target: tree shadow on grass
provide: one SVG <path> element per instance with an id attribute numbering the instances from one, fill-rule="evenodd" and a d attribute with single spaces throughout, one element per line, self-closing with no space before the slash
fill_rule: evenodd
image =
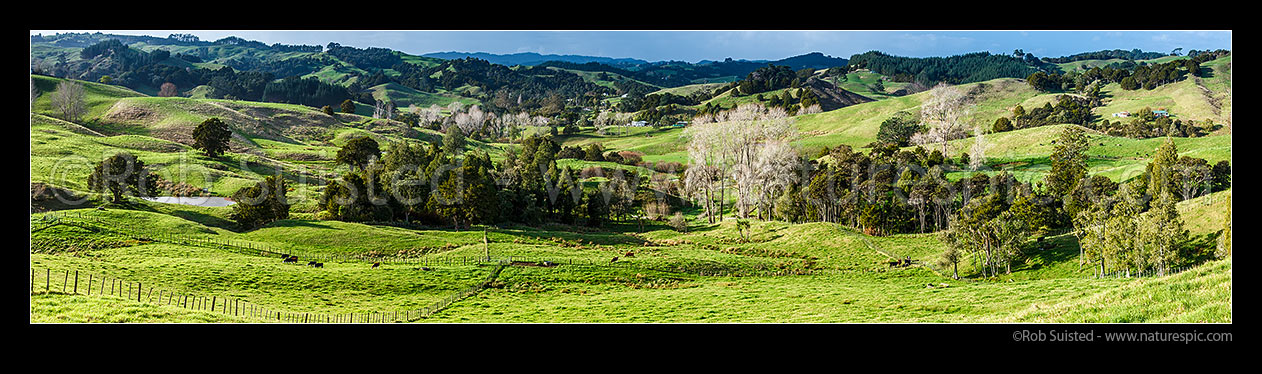
<path id="1" fill-rule="evenodd" d="M 235 232 L 240 232 L 242 231 L 236 223 L 230 220 L 203 213 L 191 211 L 179 210 L 168 212 L 157 212 L 199 223 L 206 226 L 215 227 Z"/>
<path id="2" fill-rule="evenodd" d="M 267 228 L 275 228 L 298 227 L 307 227 L 334 230 L 338 230 L 338 228 L 319 223 L 320 221 L 285 219 L 287 220 L 277 220 L 262 227 Z"/>

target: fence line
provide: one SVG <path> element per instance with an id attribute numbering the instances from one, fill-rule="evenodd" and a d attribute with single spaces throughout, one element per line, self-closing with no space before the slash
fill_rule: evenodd
<path id="1" fill-rule="evenodd" d="M 382 311 L 372 311 L 360 313 L 318 313 L 277 310 L 241 299 L 185 292 L 176 292 L 114 277 L 110 277 L 74 269 L 61 269 L 55 272 L 50 268 L 31 268 L 31 295 L 60 293 L 71 295 L 108 296 L 158 305 L 173 306 L 188 310 L 213 312 L 246 319 L 291 323 L 372 323 L 409 322 L 430 316 L 460 300 L 477 293 L 491 284 L 509 263 L 501 260 L 483 282 L 456 291 L 429 305 L 418 309 Z M 38 275 L 44 275 L 41 283 Z"/>

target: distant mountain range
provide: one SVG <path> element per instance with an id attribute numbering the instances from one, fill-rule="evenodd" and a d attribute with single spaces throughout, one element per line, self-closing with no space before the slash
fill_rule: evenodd
<path id="1" fill-rule="evenodd" d="M 571 55 L 542 54 L 531 52 L 508 54 L 495 54 L 483 52 L 438 52 L 420 55 L 420 56 L 447 60 L 471 57 L 485 60 L 491 63 L 509 66 L 519 65 L 534 66 L 550 61 L 560 61 L 581 64 L 592 62 L 616 66 L 624 66 L 645 64 L 649 61 L 630 58 L 616 58 L 589 56 Z"/>
<path id="2" fill-rule="evenodd" d="M 644 60 L 632 58 L 617 58 L 577 55 L 540 54 L 531 52 L 508 54 L 495 54 L 483 52 L 437 52 L 420 55 L 426 57 L 450 60 L 471 57 L 485 60 L 492 63 L 509 66 L 518 65 L 535 66 L 551 61 L 558 61 L 582 64 L 593 62 L 618 67 L 627 68 L 643 65 L 656 65 L 679 62 L 675 61 L 665 61 L 651 62 Z M 702 60 L 695 64 L 700 65 L 742 63 L 763 66 L 767 64 L 784 65 L 796 70 L 802 69 L 807 67 L 821 69 L 836 66 L 847 66 L 848 60 L 844 58 L 831 57 L 819 52 L 813 52 L 803 55 L 790 57 L 779 60 L 740 60 L 727 59 L 722 61 Z"/>

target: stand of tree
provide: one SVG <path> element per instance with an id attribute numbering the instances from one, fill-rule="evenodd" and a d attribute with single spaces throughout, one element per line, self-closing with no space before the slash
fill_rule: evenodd
<path id="1" fill-rule="evenodd" d="M 1064 74 L 1037 72 L 1027 76 L 1027 82 L 1033 87 L 1045 92 L 1072 90 L 1083 92 L 1095 85 L 1118 83 L 1123 90 L 1145 89 L 1150 90 L 1165 84 L 1181 81 L 1189 74 L 1195 76 L 1202 76 L 1200 64 L 1230 54 L 1225 50 L 1198 52 L 1192 58 L 1181 59 L 1158 64 L 1137 64 L 1132 61 L 1126 61 L 1122 63 L 1113 63 L 1102 67 L 1098 66 L 1082 71 L 1076 70 Z"/>
<path id="2" fill-rule="evenodd" d="M 872 51 L 852 56 L 849 61 L 849 69 L 866 68 L 889 77 L 896 82 L 915 82 L 930 88 L 940 82 L 959 84 L 977 82 L 999 78 L 1023 78 L 1038 70 L 1028 62 L 1016 57 L 1005 55 L 993 55 L 987 52 L 982 52 L 946 57 L 914 58 L 893 56 L 877 51 Z"/>
<path id="3" fill-rule="evenodd" d="M 1128 50 L 1115 49 L 1113 50 L 1106 50 L 1081 53 L 1068 56 L 1051 58 L 1052 57 L 1045 57 L 1040 60 L 1049 63 L 1054 63 L 1058 64 L 1086 60 L 1104 60 L 1113 59 L 1136 60 L 1144 60 L 1160 58 L 1169 55 L 1165 53 L 1153 52 L 1145 52 L 1138 49 Z"/>
<path id="4" fill-rule="evenodd" d="M 387 146 L 382 159 L 376 160 L 370 154 L 364 167 L 352 169 L 337 180 L 331 180 L 320 200 L 320 218 L 350 221 L 402 221 L 453 227 L 463 229 L 475 225 L 513 222 L 527 224 L 550 222 L 599 226 L 611 220 L 631 220 L 645 206 L 661 201 L 679 204 L 679 200 L 643 187 L 649 181 L 634 172 L 598 169 L 581 173 L 568 167 L 558 169 L 555 161 L 562 149 L 550 136 L 532 136 L 523 140 L 520 152 L 510 152 L 504 163 L 491 162 L 488 154 L 447 149 L 436 143 L 425 144 L 413 141 L 393 143 Z M 604 176 L 606 180 L 593 187 L 585 187 L 581 181 L 588 176 Z M 348 164 L 358 163 L 348 156 Z M 595 155 L 600 155 L 600 148 L 594 148 Z"/>

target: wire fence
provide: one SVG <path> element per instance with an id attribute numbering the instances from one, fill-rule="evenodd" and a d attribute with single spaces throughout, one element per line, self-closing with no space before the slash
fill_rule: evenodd
<path id="1" fill-rule="evenodd" d="M 480 291 L 494 282 L 508 262 L 500 262 L 483 282 L 456 291 L 422 308 L 390 311 L 376 311 L 356 313 L 320 313 L 279 310 L 242 299 L 209 294 L 177 292 L 153 286 L 148 286 L 143 283 L 74 269 L 31 268 L 31 277 L 30 294 L 57 294 L 114 297 L 156 305 L 172 306 L 190 310 L 217 313 L 242 319 L 246 321 L 292 323 L 377 323 L 410 322 L 429 317 L 456 302 Z"/>

